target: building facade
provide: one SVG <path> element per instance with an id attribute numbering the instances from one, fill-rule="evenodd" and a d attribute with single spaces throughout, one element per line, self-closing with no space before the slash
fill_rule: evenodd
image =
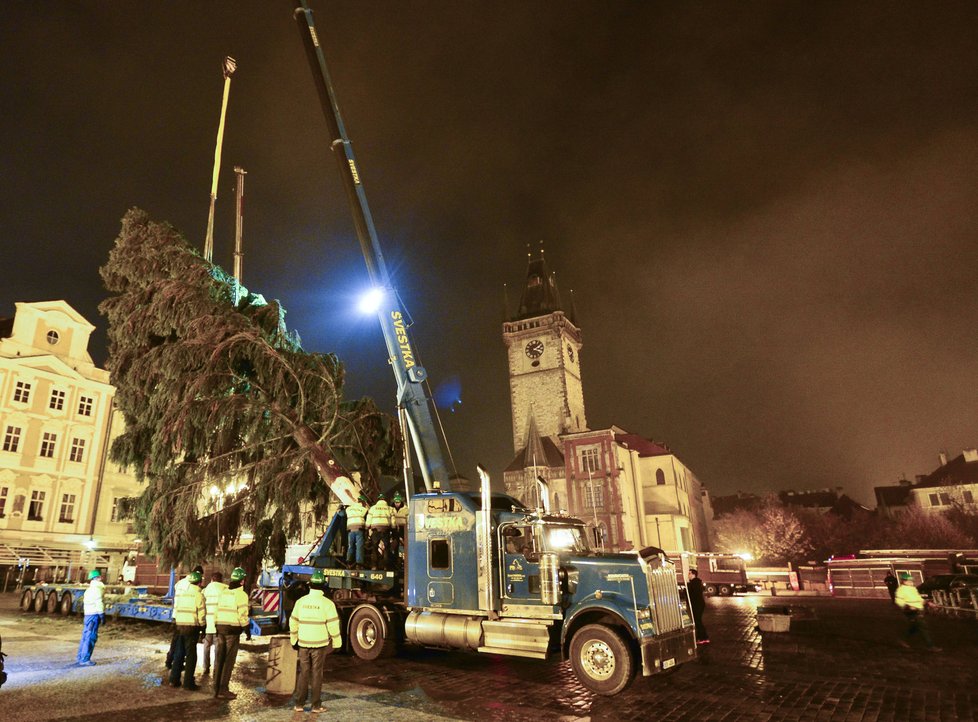
<path id="1" fill-rule="evenodd" d="M 138 495 L 142 490 L 135 478 L 108 461 L 108 449 L 114 436 L 123 430 L 122 416 L 113 410 L 114 388 L 110 385 L 108 372 L 96 367 L 87 349 L 94 326 L 64 301 L 17 303 L 14 318 L 0 320 L 0 559 L 0 568 L 15 569 L 26 566 L 25 578 L 76 579 L 82 571 L 96 567 L 114 579 L 134 541 L 131 522 L 121 517 L 119 499 Z"/>
<path id="2" fill-rule="evenodd" d="M 581 371 L 582 334 L 576 323 L 574 309 L 563 306 L 555 279 L 542 255 L 530 259 L 517 313 L 503 322 L 503 339 L 507 349 L 515 457 L 503 473 L 506 491 L 531 506 L 540 506 L 537 478 L 542 478 L 549 488 L 552 506 L 588 522 L 598 543 L 611 551 L 636 550 L 652 545 L 670 551 L 711 550 L 708 494 L 691 470 L 667 447 L 615 426 L 594 430 L 587 427 Z"/>
<path id="3" fill-rule="evenodd" d="M 944 512 L 955 506 L 973 509 L 978 508 L 978 449 L 964 449 L 961 454 L 949 460 L 947 453 L 941 452 L 938 457 L 939 465 L 932 473 L 917 476 L 915 481 L 901 480 L 897 485 L 874 487 L 878 508 L 890 517 L 902 510 L 912 506 L 927 512 Z"/>

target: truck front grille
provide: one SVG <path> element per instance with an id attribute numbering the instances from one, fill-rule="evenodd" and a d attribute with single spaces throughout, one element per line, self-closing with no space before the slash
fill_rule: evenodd
<path id="1" fill-rule="evenodd" d="M 681 629 L 683 625 L 683 618 L 681 610 L 680 593 L 677 585 L 675 567 L 670 563 L 652 561 L 647 568 L 648 579 L 653 617 L 657 633 L 661 634 Z"/>

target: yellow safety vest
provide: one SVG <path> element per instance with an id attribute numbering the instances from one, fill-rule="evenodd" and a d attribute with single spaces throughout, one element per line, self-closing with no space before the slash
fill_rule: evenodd
<path id="1" fill-rule="evenodd" d="M 179 626 L 193 626 L 200 627 L 206 624 L 206 613 L 204 597 L 199 587 L 194 584 L 189 584 L 185 589 L 175 596 L 173 608 L 173 621 Z"/>
<path id="2" fill-rule="evenodd" d="M 216 633 L 215 622 L 215 618 L 218 608 L 218 600 L 224 590 L 228 589 L 228 585 L 222 582 L 211 581 L 203 591 L 205 601 L 206 613 L 206 633 L 211 634 Z"/>
<path id="3" fill-rule="evenodd" d="M 216 624 L 238 627 L 246 627 L 249 622 L 249 600 L 247 592 L 240 586 L 234 589 L 225 588 L 220 595 L 217 607 L 216 618 Z"/>
<path id="4" fill-rule="evenodd" d="M 368 512 L 366 507 L 359 502 L 346 507 L 347 527 L 349 531 L 359 530 L 364 524 Z"/>
<path id="5" fill-rule="evenodd" d="M 380 528 L 390 528 L 393 522 L 391 509 L 384 500 L 380 500 L 370 508 L 367 517 L 367 526 L 369 529 Z"/>
<path id="6" fill-rule="evenodd" d="M 923 611 L 925 604 L 923 598 L 917 590 L 912 584 L 901 584 L 896 591 L 894 601 L 899 607 L 912 609 L 918 611 Z"/>
<path id="7" fill-rule="evenodd" d="M 406 528 L 408 521 L 408 507 L 404 505 L 399 509 L 395 509 L 394 513 L 396 525 L 402 529 Z"/>
<path id="8" fill-rule="evenodd" d="M 338 614 L 334 603 L 324 595 L 323 590 L 311 589 L 308 594 L 297 601 L 291 614 L 289 623 L 291 644 L 309 648 L 321 648 L 331 644 L 334 649 L 342 648 L 342 641 Z"/>

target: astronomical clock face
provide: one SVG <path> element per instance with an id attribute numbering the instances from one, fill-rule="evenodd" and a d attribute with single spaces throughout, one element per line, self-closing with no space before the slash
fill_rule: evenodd
<path id="1" fill-rule="evenodd" d="M 543 354 L 544 348 L 544 344 L 540 339 L 535 339 L 530 341 L 526 344 L 525 351 L 526 356 L 531 359 L 538 359 Z"/>

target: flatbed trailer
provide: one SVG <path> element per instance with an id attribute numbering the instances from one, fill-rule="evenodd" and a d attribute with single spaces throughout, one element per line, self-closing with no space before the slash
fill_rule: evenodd
<path id="1" fill-rule="evenodd" d="M 169 623 L 172 619 L 172 595 L 161 596 L 149 594 L 146 586 L 105 585 L 104 612 L 107 617 Z M 83 613 L 83 597 L 88 585 L 78 584 L 45 584 L 24 586 L 19 606 L 23 612 L 41 614 L 48 613 L 66 616 Z M 278 631 L 278 615 L 252 607 L 250 618 L 251 635 L 256 636 L 272 634 Z"/>

